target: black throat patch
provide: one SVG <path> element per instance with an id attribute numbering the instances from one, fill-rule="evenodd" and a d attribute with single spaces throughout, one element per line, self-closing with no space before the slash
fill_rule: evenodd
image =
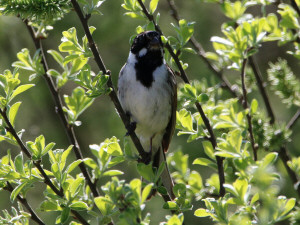
<path id="1" fill-rule="evenodd" d="M 145 87 L 150 88 L 154 80 L 154 78 L 153 74 L 154 70 L 163 64 L 163 58 L 162 54 L 160 50 L 154 51 L 148 51 L 146 54 L 141 57 L 137 56 L 137 61 L 135 65 L 136 73 L 136 79 L 142 83 Z"/>

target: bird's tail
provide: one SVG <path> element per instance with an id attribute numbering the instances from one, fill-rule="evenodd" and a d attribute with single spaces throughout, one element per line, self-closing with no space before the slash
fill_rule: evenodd
<path id="1" fill-rule="evenodd" d="M 172 200 L 176 197 L 175 196 L 173 192 L 173 188 L 174 184 L 172 179 L 167 165 L 165 152 L 160 148 L 155 155 L 153 161 L 153 167 L 159 168 L 160 165 L 164 162 L 165 162 L 165 167 L 161 175 L 161 178 L 163 186 L 165 187 L 169 195 Z"/>

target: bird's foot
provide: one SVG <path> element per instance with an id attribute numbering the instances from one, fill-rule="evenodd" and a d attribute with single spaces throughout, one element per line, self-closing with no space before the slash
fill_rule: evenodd
<path id="1" fill-rule="evenodd" d="M 124 135 L 129 136 L 130 135 L 135 131 L 136 127 L 136 122 L 131 122 L 127 127 L 126 125 L 127 133 Z"/>

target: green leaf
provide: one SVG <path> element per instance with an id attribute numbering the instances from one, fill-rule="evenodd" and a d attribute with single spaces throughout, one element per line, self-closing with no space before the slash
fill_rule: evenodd
<path id="1" fill-rule="evenodd" d="M 78 165 L 83 161 L 80 159 L 78 160 L 77 160 L 71 163 L 67 168 L 65 172 L 69 174 L 71 172 L 76 168 L 78 167 Z"/>
<path id="2" fill-rule="evenodd" d="M 18 195 L 27 184 L 26 180 L 25 182 L 24 182 L 20 184 L 11 192 L 10 199 L 13 203 L 14 201 Z"/>
<path id="3" fill-rule="evenodd" d="M 15 119 L 19 108 L 21 104 L 21 102 L 17 102 L 11 106 L 8 113 L 9 120 L 13 127 L 14 127 Z"/>
<path id="4" fill-rule="evenodd" d="M 61 213 L 60 218 L 60 220 L 62 224 L 66 222 L 69 217 L 70 212 L 70 208 L 66 207 L 65 207 Z"/>
<path id="5" fill-rule="evenodd" d="M 142 193 L 141 203 L 144 203 L 147 199 L 151 191 L 153 186 L 154 186 L 153 183 L 148 184 L 143 190 Z"/>
<path id="6" fill-rule="evenodd" d="M 42 150 L 41 155 L 43 156 L 48 153 L 48 151 L 52 150 L 53 148 L 56 144 L 53 142 L 50 143 Z"/>
<path id="7" fill-rule="evenodd" d="M 110 170 L 105 172 L 104 171 L 103 176 L 115 176 L 121 175 L 125 174 L 121 171 L 117 170 Z"/>
<path id="8" fill-rule="evenodd" d="M 169 202 L 164 203 L 163 207 L 164 209 L 175 210 L 179 210 L 179 206 L 175 203 L 177 202 L 167 201 Z"/>
<path id="9" fill-rule="evenodd" d="M 205 93 L 201 93 L 197 98 L 197 99 L 200 103 L 204 103 L 208 101 L 209 100 L 209 96 Z"/>
<path id="10" fill-rule="evenodd" d="M 17 172 L 21 174 L 23 174 L 24 171 L 23 166 L 24 168 L 23 161 L 23 156 L 22 152 L 16 156 L 15 159 L 14 164 Z"/>
<path id="11" fill-rule="evenodd" d="M 64 59 L 62 55 L 58 52 L 54 50 L 48 50 L 47 53 L 49 53 L 60 66 L 64 69 L 64 64 L 63 66 Z"/>
<path id="12" fill-rule="evenodd" d="M 205 166 L 207 166 L 213 163 L 211 160 L 204 158 L 198 158 L 193 161 L 194 166 L 195 164 Z"/>
<path id="13" fill-rule="evenodd" d="M 144 178 L 149 181 L 151 182 L 154 181 L 155 176 L 152 168 L 152 164 L 151 163 L 147 165 L 146 165 L 142 163 L 138 163 L 137 166 L 138 173 Z"/>
<path id="14" fill-rule="evenodd" d="M 25 91 L 29 89 L 34 86 L 36 85 L 32 84 L 24 84 L 26 85 L 21 85 L 16 88 L 13 92 L 9 99 L 10 102 L 14 97 L 15 97 Z"/>
<path id="15" fill-rule="evenodd" d="M 258 103 L 256 99 L 253 99 L 251 103 L 250 110 L 250 111 L 252 115 L 256 113 L 258 107 Z"/>
<path id="16" fill-rule="evenodd" d="M 175 184 L 173 188 L 174 195 L 178 198 L 181 197 L 185 197 L 186 193 L 186 186 L 183 184 Z"/>
<path id="17" fill-rule="evenodd" d="M 264 169 L 265 168 L 268 166 L 273 164 L 276 160 L 278 156 L 278 153 L 277 152 L 274 152 L 267 154 L 262 161 L 261 165 Z"/>
<path id="18" fill-rule="evenodd" d="M 281 4 L 277 7 L 279 8 L 278 12 L 281 16 L 282 18 L 280 22 L 280 25 L 287 28 L 294 29 L 299 29 L 300 26 L 299 25 L 297 18 L 297 14 L 294 9 L 290 5 L 286 4 Z"/>
<path id="19" fill-rule="evenodd" d="M 70 186 L 69 189 L 71 196 L 71 197 L 75 197 L 75 196 L 79 190 L 84 184 L 84 178 L 80 177 L 77 177 L 79 178 L 75 178 L 77 179 L 73 181 Z"/>
<path id="20" fill-rule="evenodd" d="M 104 216 L 108 215 L 114 207 L 114 205 L 112 201 L 108 198 L 106 197 L 101 196 L 94 198 L 94 201 L 96 205 L 103 215 Z"/>
<path id="21" fill-rule="evenodd" d="M 284 211 L 282 214 L 286 214 L 291 211 L 294 207 L 296 203 L 296 199 L 294 198 L 292 198 L 288 200 L 285 206 Z"/>
<path id="22" fill-rule="evenodd" d="M 61 208 L 58 203 L 59 202 L 46 201 L 48 200 L 44 201 L 43 201 L 39 208 L 40 210 L 45 212 L 50 211 L 60 211 L 61 209 Z"/>
<path id="23" fill-rule="evenodd" d="M 68 156 L 73 148 L 73 147 L 71 144 L 63 153 L 61 156 L 60 160 L 60 164 L 59 166 L 61 172 L 64 168 L 66 163 L 66 161 Z"/>
<path id="24" fill-rule="evenodd" d="M 194 214 L 195 216 L 200 217 L 206 217 L 211 215 L 211 213 L 207 212 L 209 211 L 203 208 L 200 208 L 196 210 Z"/>
<path id="25" fill-rule="evenodd" d="M 47 71 L 47 75 L 58 78 L 62 76 L 57 70 L 51 69 Z"/>
<path id="26" fill-rule="evenodd" d="M 182 225 L 184 220 L 184 217 L 182 213 L 178 215 L 176 215 L 176 214 L 169 218 L 169 219 L 166 225 Z"/>
<path id="27" fill-rule="evenodd" d="M 209 158 L 214 159 L 215 159 L 214 150 L 212 145 L 210 141 L 202 141 L 202 146 L 203 144 L 204 151 Z"/>
<path id="28" fill-rule="evenodd" d="M 159 0 L 151 0 L 149 6 L 150 15 L 151 13 L 152 15 L 155 11 L 157 7 Z"/>
<path id="29" fill-rule="evenodd" d="M 178 113 L 177 111 L 177 120 L 182 127 L 189 131 L 193 131 L 193 119 L 191 113 L 185 109 L 181 109 Z"/>
<path id="30" fill-rule="evenodd" d="M 79 201 L 77 202 L 75 202 L 69 205 L 69 206 L 71 209 L 80 211 L 81 210 L 87 210 L 89 208 L 87 204 L 85 202 Z"/>

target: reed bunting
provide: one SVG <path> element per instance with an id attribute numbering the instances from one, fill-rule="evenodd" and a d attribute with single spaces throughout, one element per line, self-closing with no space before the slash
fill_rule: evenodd
<path id="1" fill-rule="evenodd" d="M 135 131 L 145 151 L 150 153 L 153 167 L 158 168 L 163 161 L 166 161 L 165 152 L 167 152 L 175 127 L 176 119 L 177 95 L 177 88 L 174 74 L 167 65 L 164 59 L 163 44 L 159 33 L 155 31 L 146 31 L 138 35 L 134 40 L 126 63 L 122 68 L 119 75 L 118 86 L 118 93 L 121 104 L 124 110 L 130 117 L 132 123 L 136 124 Z M 173 183 L 166 163 L 166 167 L 161 176 L 162 183 L 167 190 L 171 198 L 174 199 L 173 189 Z"/>

